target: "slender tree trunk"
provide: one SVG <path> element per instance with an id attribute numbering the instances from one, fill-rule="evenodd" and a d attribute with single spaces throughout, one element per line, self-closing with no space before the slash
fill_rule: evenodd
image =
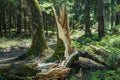
<path id="1" fill-rule="evenodd" d="M 2 35 L 2 19 L 0 15 L 0 38 Z"/>
<path id="2" fill-rule="evenodd" d="M 90 27 L 91 26 L 90 23 L 90 6 L 91 2 L 90 4 L 91 0 L 86 0 L 85 5 L 85 35 L 87 36 L 91 36 L 91 32 Z"/>
<path id="3" fill-rule="evenodd" d="M 28 12 L 30 12 L 28 10 L 26 1 L 24 1 L 24 31 L 26 35 L 28 32 L 28 28 L 30 27 L 29 22 L 28 14 L 29 16 Z"/>
<path id="4" fill-rule="evenodd" d="M 120 11 L 116 13 L 116 18 L 115 25 L 120 25 Z M 120 5 L 120 0 L 117 0 L 117 5 Z"/>
<path id="5" fill-rule="evenodd" d="M 33 25 L 35 26 L 32 26 L 36 28 L 35 33 L 36 34 L 33 34 L 32 44 L 30 50 L 29 48 L 27 54 L 30 55 L 41 55 L 41 54 L 44 50 L 48 48 L 47 44 L 46 43 L 44 31 L 43 21 L 42 18 L 42 14 L 40 6 L 38 2 L 38 0 L 27 0 L 27 4 L 30 9 L 30 10 L 32 14 L 32 25 Z"/>
<path id="6" fill-rule="evenodd" d="M 22 26 L 22 0 L 19 0 L 18 9 L 17 22 L 17 32 L 15 33 L 20 34 L 21 34 Z"/>
<path id="7" fill-rule="evenodd" d="M 97 2 L 98 6 L 98 34 L 99 38 L 101 38 L 105 36 L 105 28 L 104 21 L 103 10 L 104 6 L 103 8 L 104 5 L 103 0 L 98 0 L 98 4 Z"/>
<path id="8" fill-rule="evenodd" d="M 12 15 L 10 3 L 9 4 L 9 27 L 8 25 L 9 30 L 9 34 L 10 36 L 12 25 Z"/>
<path id="9" fill-rule="evenodd" d="M 76 22 L 77 20 L 78 22 L 79 12 L 79 8 L 80 0 L 74 0 L 74 5 L 73 10 L 75 14 L 73 20 L 73 27 L 72 28 L 73 30 L 76 29 L 77 26 L 75 26 Z"/>
<path id="10" fill-rule="evenodd" d="M 112 11 L 111 16 L 111 29 L 114 25 L 115 27 L 115 14 L 114 10 L 115 2 L 117 1 L 111 0 L 111 13 Z"/>
<path id="11" fill-rule="evenodd" d="M 43 12 L 43 16 L 44 24 L 45 31 L 45 35 L 48 35 L 48 31 L 49 21 L 49 15 L 47 15 L 47 14 Z M 47 20 L 48 18 L 48 22 Z"/>
<path id="12" fill-rule="evenodd" d="M 7 29 L 6 24 L 6 9 L 4 5 L 2 16 L 2 25 L 4 32 L 4 37 L 7 33 Z"/>

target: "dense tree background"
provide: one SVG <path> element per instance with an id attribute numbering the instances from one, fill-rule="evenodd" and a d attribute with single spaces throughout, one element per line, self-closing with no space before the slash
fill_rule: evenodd
<path id="1" fill-rule="evenodd" d="M 89 0 L 83 1 L 85 0 L 71 0 L 73 1 L 66 0 L 69 17 L 70 23 L 70 29 L 81 29 L 81 28 L 85 31 L 85 35 L 88 36 L 92 35 L 91 30 L 92 27 L 98 28 L 98 34 L 100 38 L 107 34 L 106 32 L 113 29 L 115 26 L 120 24 L 119 5 L 120 4 L 119 0 L 103 0 L 105 1 L 97 0 Z M 3 37 L 17 35 L 32 35 L 34 28 L 32 27 L 32 23 L 30 19 L 31 14 L 29 9 L 24 0 L 18 0 L 20 1 L 14 0 L 1 0 L 0 3 L 1 8 L 0 15 L 1 13 L 0 20 L 0 36 Z M 42 10 L 43 16 L 43 23 L 45 28 L 46 34 L 48 34 L 48 30 L 52 30 L 54 33 L 55 26 L 55 22 L 52 10 L 51 8 L 52 4 L 59 10 L 59 5 L 63 3 L 65 1 L 56 1 L 42 0 L 44 1 L 40 1 L 43 11 Z"/>

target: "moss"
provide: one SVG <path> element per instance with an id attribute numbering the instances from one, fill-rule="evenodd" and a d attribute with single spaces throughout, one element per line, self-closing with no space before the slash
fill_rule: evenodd
<path id="1" fill-rule="evenodd" d="M 42 16 L 42 12 L 39 5 L 38 0 L 28 0 L 27 3 L 27 4 L 30 8 L 32 16 L 32 20 L 35 25 L 32 27 L 35 27 L 35 30 L 33 30 L 34 32 L 32 36 L 33 36 L 31 48 L 27 50 L 26 54 L 28 55 L 26 56 L 37 55 L 41 55 L 44 50 L 49 48 L 47 47 L 49 46 L 47 46 L 44 32 L 44 28 Z"/>
<path id="2" fill-rule="evenodd" d="M 7 65 L 3 65 L 3 67 L 0 67 L 0 74 L 8 71 L 13 65 L 11 64 L 5 64 Z"/>
<path id="3" fill-rule="evenodd" d="M 31 66 L 33 65 L 28 65 L 25 64 L 21 65 L 16 65 L 18 66 L 16 70 L 17 71 L 19 72 L 14 73 L 18 76 L 24 76 L 22 77 L 31 76 L 35 76 L 37 72 L 38 73 L 40 71 L 36 70 L 33 70 L 35 69 Z M 35 65 L 34 63 L 33 66 Z"/>
<path id="4" fill-rule="evenodd" d="M 26 77 L 25 80 L 32 80 L 32 78 L 30 77 Z"/>
<path id="5" fill-rule="evenodd" d="M 65 59 L 64 58 L 64 54 L 65 48 L 62 40 L 60 39 L 57 40 L 57 44 L 54 54 L 46 61 L 48 62 L 52 62 L 57 60 L 58 61 Z"/>

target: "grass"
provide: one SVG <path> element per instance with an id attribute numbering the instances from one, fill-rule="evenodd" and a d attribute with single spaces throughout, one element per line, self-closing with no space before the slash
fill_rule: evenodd
<path id="1" fill-rule="evenodd" d="M 0 49 L 10 48 L 10 47 L 14 46 L 23 45 L 21 44 L 31 43 L 31 39 L 29 38 L 24 38 L 19 37 L 15 38 L 0 38 Z"/>
<path id="2" fill-rule="evenodd" d="M 120 73 L 119 75 L 120 72 L 119 71 L 111 70 L 105 70 L 101 71 L 99 70 L 95 72 L 92 72 L 91 75 L 91 80 L 120 80 Z"/>

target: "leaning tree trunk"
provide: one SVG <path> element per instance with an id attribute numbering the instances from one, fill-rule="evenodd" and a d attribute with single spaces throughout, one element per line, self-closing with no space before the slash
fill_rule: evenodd
<path id="1" fill-rule="evenodd" d="M 54 55 L 58 55 L 59 57 L 59 54 L 64 54 L 65 59 L 66 59 L 71 55 L 72 51 L 71 42 L 69 34 L 69 28 L 68 23 L 66 10 L 66 6 L 64 5 L 62 9 L 59 17 L 58 17 L 54 8 L 55 7 L 52 7 L 54 12 L 55 17 L 57 25 L 57 30 L 58 32 L 57 36 L 58 34 L 57 38 L 58 36 L 57 40 L 58 38 L 57 45 Z"/>
<path id="2" fill-rule="evenodd" d="M 37 0 L 27 0 L 27 4 L 30 9 L 30 10 L 32 14 L 32 26 L 36 28 L 35 33 L 33 35 L 32 44 L 30 50 L 29 48 L 27 54 L 32 55 L 40 55 L 44 50 L 48 48 L 48 47 L 45 40 L 44 28 L 42 20 L 42 14 L 41 9 Z"/>
<path id="3" fill-rule="evenodd" d="M 98 4 L 97 2 L 98 6 L 98 34 L 99 38 L 101 38 L 105 36 L 105 29 L 104 20 L 103 11 L 103 7 L 104 5 L 103 0 L 98 0 Z"/>

